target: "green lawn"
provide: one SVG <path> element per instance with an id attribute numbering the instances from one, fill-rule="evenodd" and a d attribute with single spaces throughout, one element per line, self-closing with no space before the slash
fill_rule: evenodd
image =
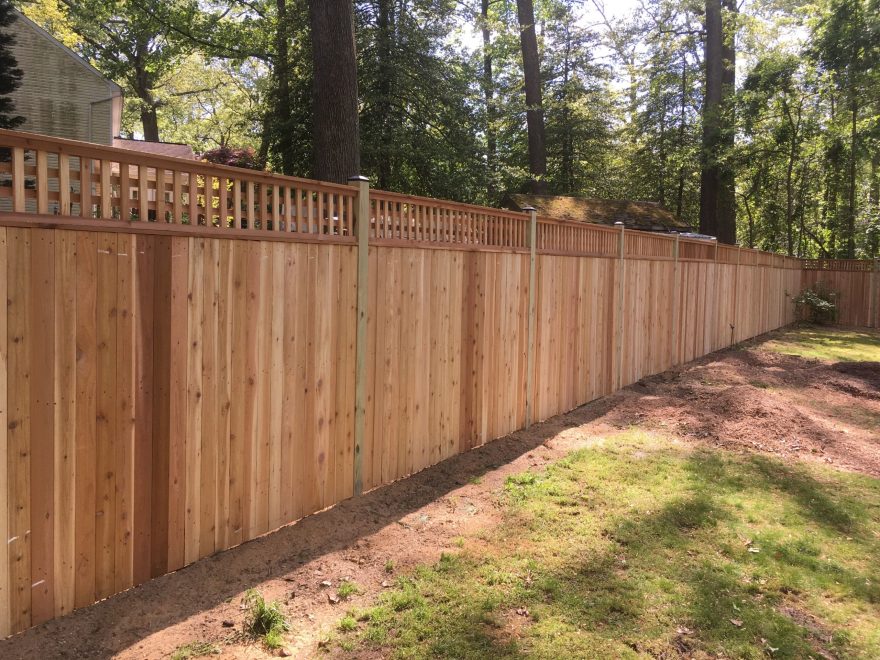
<path id="1" fill-rule="evenodd" d="M 502 524 L 478 537 L 465 539 L 458 549 L 400 579 L 372 608 L 350 612 L 334 636 L 334 652 L 404 657 L 668 657 L 682 654 L 694 657 L 783 658 L 880 656 L 880 480 L 804 464 L 785 463 L 764 457 L 704 450 L 642 431 L 626 431 L 593 448 L 579 451 L 539 472 L 528 472 L 509 478 L 499 499 L 505 513 Z"/>
<path id="2" fill-rule="evenodd" d="M 880 361 L 880 333 L 872 331 L 843 330 L 808 326 L 783 331 L 771 340 L 762 343 L 762 348 L 786 354 L 832 362 L 849 361 Z"/>

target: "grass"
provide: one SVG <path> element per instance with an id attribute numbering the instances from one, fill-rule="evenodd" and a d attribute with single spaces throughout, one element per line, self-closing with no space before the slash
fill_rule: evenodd
<path id="1" fill-rule="evenodd" d="M 349 581 L 344 581 L 339 584 L 337 591 L 337 596 L 342 600 L 346 600 L 362 592 L 361 589 L 356 583 Z"/>
<path id="2" fill-rule="evenodd" d="M 443 554 L 435 564 L 417 568 L 349 622 L 340 650 L 398 657 L 626 657 L 704 655 L 744 658 L 804 658 L 825 653 L 840 657 L 875 658 L 880 645 L 880 480 L 805 464 L 794 465 L 759 456 L 712 452 L 641 431 L 626 431 L 595 447 L 577 452 L 545 469 L 509 477 L 503 489 L 504 520 L 497 528 L 466 540 L 462 549 Z"/>
<path id="3" fill-rule="evenodd" d="M 854 361 L 880 361 L 880 333 L 865 331 L 852 331 L 830 328 L 806 326 L 782 332 L 772 340 L 763 343 L 762 348 L 785 354 L 831 362 Z"/>
<path id="4" fill-rule="evenodd" d="M 218 655 L 222 652 L 218 646 L 212 643 L 201 641 L 195 641 L 178 647 L 171 655 L 171 660 L 188 660 L 213 655 Z"/>
<path id="5" fill-rule="evenodd" d="M 291 629 L 278 601 L 267 602 L 257 590 L 248 590 L 244 597 L 244 602 L 249 611 L 246 620 L 246 631 L 253 637 L 261 640 L 270 649 L 280 648 L 284 643 L 284 634 Z"/>

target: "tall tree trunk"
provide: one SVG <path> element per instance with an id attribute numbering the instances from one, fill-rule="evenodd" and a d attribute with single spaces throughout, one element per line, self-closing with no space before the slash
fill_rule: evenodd
<path id="1" fill-rule="evenodd" d="M 846 258 L 851 259 L 855 257 L 855 222 L 857 211 L 856 193 L 857 183 L 857 142 L 858 138 L 857 125 L 859 107 L 855 91 L 853 92 L 851 102 L 850 157 L 848 183 L 849 198 L 846 229 Z"/>
<path id="2" fill-rule="evenodd" d="M 483 86 L 486 108 L 486 130 L 487 150 L 486 154 L 487 172 L 487 194 L 490 201 L 495 201 L 497 194 L 496 178 L 497 174 L 497 139 L 495 127 L 497 110 L 494 98 L 493 60 L 491 48 L 491 34 L 489 24 L 489 0 L 482 0 L 481 7 L 481 25 L 483 48 Z"/>
<path id="3" fill-rule="evenodd" d="M 286 0 L 276 0 L 277 14 L 277 25 L 275 39 L 275 59 L 273 63 L 273 75 L 275 80 L 276 104 L 275 110 L 276 118 L 272 125 L 278 129 L 277 138 L 277 143 L 281 158 L 281 165 L 282 173 L 286 175 L 294 175 L 294 148 L 291 131 L 287 128 L 291 118 L 292 110 L 290 91 L 290 68 L 288 44 L 289 23 L 287 13 Z"/>
<path id="4" fill-rule="evenodd" d="M 700 205 L 700 232 L 718 237 L 719 242 L 734 244 L 736 239 L 736 222 L 735 177 L 733 169 L 726 158 L 734 142 L 734 128 L 730 117 L 735 81 L 735 24 L 736 0 L 706 0 L 706 26 L 705 49 L 706 83 L 703 113 L 703 139 Z"/>
<path id="5" fill-rule="evenodd" d="M 313 107 L 314 137 L 314 177 L 324 181 L 345 182 L 349 177 L 360 174 L 360 159 L 357 70 L 353 15 L 353 3 L 349 0 L 311 0 L 309 5 L 314 68 Z"/>
<path id="6" fill-rule="evenodd" d="M 556 187 L 562 194 L 571 194 L 574 190 L 574 147 L 573 132 L 571 124 L 571 110 L 569 106 L 569 91 L 568 87 L 571 74 L 571 33 L 566 29 L 566 39 L 564 55 L 562 92 L 561 104 L 562 108 L 560 121 L 562 132 L 561 159 L 559 177 Z"/>
<path id="7" fill-rule="evenodd" d="M 660 118 L 660 135 L 658 151 L 659 169 L 659 176 L 657 196 L 657 201 L 661 207 L 666 208 L 666 183 L 668 158 L 667 149 L 667 98 L 663 97 L 662 108 Z"/>
<path id="8" fill-rule="evenodd" d="M 378 113 L 378 122 L 380 129 L 380 137 L 378 151 L 378 161 L 376 165 L 378 188 L 388 190 L 392 189 L 392 175 L 394 170 L 390 148 L 393 141 L 390 112 L 392 105 L 393 83 L 392 45 L 394 41 L 395 22 L 393 0 L 377 0 L 377 73 L 376 88 L 379 96 Z"/>
<path id="9" fill-rule="evenodd" d="M 144 140 L 148 142 L 160 142 L 157 111 L 155 106 L 152 102 L 152 98 L 146 99 L 141 98 L 143 104 L 141 107 L 140 115 L 144 136 Z"/>
<path id="10" fill-rule="evenodd" d="M 532 0 L 517 0 L 517 9 L 520 31 L 526 101 L 529 154 L 530 184 L 532 194 L 546 194 L 547 187 L 546 176 L 546 151 L 544 117 L 542 102 L 542 89 L 533 4 Z"/>
<path id="11" fill-rule="evenodd" d="M 679 112 L 679 124 L 678 137 L 679 145 L 684 145 L 685 134 L 687 122 L 686 110 L 687 104 L 687 61 L 684 55 L 682 61 L 681 90 L 681 94 Z M 683 208 L 683 201 L 686 173 L 685 167 L 683 164 L 679 169 L 678 185 L 676 196 L 676 218 L 680 220 L 682 216 Z"/>

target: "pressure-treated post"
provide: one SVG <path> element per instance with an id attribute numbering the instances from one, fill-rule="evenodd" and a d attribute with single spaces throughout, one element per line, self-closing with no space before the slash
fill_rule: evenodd
<path id="1" fill-rule="evenodd" d="M 673 272 L 673 290 L 672 313 L 672 323 L 671 327 L 672 337 L 671 351 L 672 357 L 672 366 L 679 364 L 678 337 L 680 287 L 679 260 L 680 234 L 675 232 L 673 247 L 673 259 L 674 263 Z"/>
<path id="2" fill-rule="evenodd" d="M 368 284 L 368 243 L 370 222 L 369 180 L 362 176 L 356 176 L 349 179 L 349 183 L 358 189 L 355 220 L 355 231 L 357 239 L 357 284 L 355 389 L 354 441 L 353 456 L 353 495 L 360 495 L 363 490 L 363 475 L 362 471 L 365 430 L 367 324 Z"/>
<path id="3" fill-rule="evenodd" d="M 533 207 L 525 207 L 523 211 L 528 212 L 530 221 L 528 245 L 530 250 L 529 271 L 528 306 L 527 366 L 525 406 L 525 427 L 530 426 L 533 420 L 532 404 L 534 389 L 535 334 L 536 318 L 536 254 L 537 232 L 537 213 Z"/>
<path id="4" fill-rule="evenodd" d="M 870 275 L 869 292 L 870 290 L 869 307 L 868 327 L 878 327 L 880 324 L 880 300 L 877 299 L 880 298 L 880 258 L 875 258 L 873 262 L 873 267 Z"/>
<path id="5" fill-rule="evenodd" d="M 616 385 L 615 390 L 622 389 L 623 371 L 623 364 L 622 360 L 623 348 L 623 313 L 625 289 L 624 283 L 625 277 L 625 225 L 621 222 L 616 222 L 614 226 L 619 227 L 619 253 L 618 257 L 619 265 L 619 271 L 617 305 L 616 342 Z"/>

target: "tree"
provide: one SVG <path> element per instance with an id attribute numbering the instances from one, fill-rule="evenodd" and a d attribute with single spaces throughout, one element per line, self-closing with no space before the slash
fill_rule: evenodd
<path id="1" fill-rule="evenodd" d="M 14 106 L 9 96 L 13 91 L 19 87 L 23 74 L 17 66 L 17 62 L 11 51 L 11 47 L 14 43 L 14 37 L 10 34 L 5 32 L 1 29 L 9 26 L 16 20 L 10 0 L 0 0 L 0 128 L 13 129 L 21 125 L 25 120 L 23 116 L 14 115 Z"/>
<path id="2" fill-rule="evenodd" d="M 534 9 L 532 0 L 517 0 L 517 12 L 521 43 L 528 133 L 530 185 L 532 194 L 545 194 L 547 190 L 546 174 L 547 170 L 547 162 L 540 62 L 535 25 Z"/>
<path id="3" fill-rule="evenodd" d="M 314 73 L 313 101 L 314 143 L 314 176 L 318 179 L 343 183 L 350 177 L 360 174 L 360 140 L 359 135 L 357 66 L 352 3 L 348 0 L 310 0 L 310 18 Z"/>
<path id="4" fill-rule="evenodd" d="M 736 240 L 736 220 L 735 175 L 729 159 L 734 142 L 735 132 L 732 115 L 732 100 L 735 84 L 735 66 L 736 0 L 706 0 L 705 29 L 705 64 L 706 70 L 705 97 L 703 109 L 703 132 L 700 207 L 700 229 L 702 233 L 716 236 L 720 242 L 734 244 Z"/>
<path id="5" fill-rule="evenodd" d="M 860 120 L 868 99 L 875 99 L 880 89 L 876 67 L 880 66 L 880 47 L 877 43 L 877 29 L 875 25 L 880 21 L 870 9 L 866 0 L 831 0 L 816 29 L 814 54 L 821 68 L 829 73 L 845 107 L 845 113 L 838 113 L 839 121 L 845 122 L 848 143 L 846 187 L 847 191 L 846 208 L 841 229 L 844 244 L 843 257 L 854 258 L 856 250 L 856 225 L 858 214 L 858 166 L 862 149 Z"/>

